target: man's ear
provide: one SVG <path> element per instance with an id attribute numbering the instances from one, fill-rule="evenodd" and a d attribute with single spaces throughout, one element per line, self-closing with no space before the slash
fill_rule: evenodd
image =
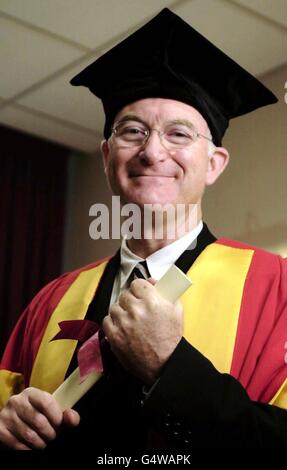
<path id="1" fill-rule="evenodd" d="M 213 147 L 209 152 L 209 157 L 208 166 L 206 174 L 206 185 L 212 185 L 218 178 L 223 172 L 228 164 L 229 160 L 229 154 L 227 150 L 223 147 Z"/>
<path id="2" fill-rule="evenodd" d="M 107 171 L 108 166 L 109 152 L 109 145 L 106 139 L 101 142 L 101 149 L 103 161 L 104 168 L 105 174 Z"/>

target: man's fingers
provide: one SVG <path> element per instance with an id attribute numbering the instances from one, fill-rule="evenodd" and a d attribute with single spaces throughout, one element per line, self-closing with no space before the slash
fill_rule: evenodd
<path id="1" fill-rule="evenodd" d="M 110 341 L 109 340 L 111 336 L 117 329 L 116 325 L 114 324 L 110 314 L 104 317 L 102 324 L 103 329 L 108 341 Z"/>
<path id="2" fill-rule="evenodd" d="M 105 327 L 109 327 L 109 331 L 113 326 L 117 326 L 119 322 L 120 319 L 121 321 L 126 312 L 125 311 L 118 303 L 114 303 L 116 304 L 113 304 L 109 311 L 109 315 L 105 317 L 103 324 L 103 325 L 105 331 Z"/>
<path id="3" fill-rule="evenodd" d="M 137 298 L 138 299 L 142 299 L 149 296 L 150 294 L 153 290 L 154 289 L 153 282 L 148 281 L 144 279 L 136 279 L 131 282 L 129 289 L 133 296 Z"/>
<path id="4" fill-rule="evenodd" d="M 60 409 L 54 398 L 49 393 L 33 388 L 28 388 L 19 395 L 15 395 L 10 398 L 6 406 L 2 411 L 2 417 L 3 423 L 8 431 L 14 436 L 16 440 L 21 442 L 31 448 L 42 449 L 46 446 L 47 441 L 53 440 L 56 436 L 56 431 L 62 422 L 63 417 Z"/>
<path id="5" fill-rule="evenodd" d="M 18 438 L 12 433 L 10 431 L 7 427 L 4 427 L 1 422 L 0 429 L 0 441 L 3 446 L 7 446 L 7 448 L 12 448 L 18 450 L 31 450 L 31 447 L 18 440 Z"/>
<path id="6" fill-rule="evenodd" d="M 67 410 L 63 414 L 58 404 L 52 395 L 46 392 L 30 387 L 19 394 L 11 397 L 10 398 L 0 414 L 0 442 L 10 448 L 22 450 L 37 449 L 42 449 L 46 447 L 48 442 L 56 438 L 57 433 L 60 429 L 62 424 L 69 426 L 78 426 L 80 419 L 79 414 L 73 410 Z"/>
<path id="7" fill-rule="evenodd" d="M 35 449 L 44 449 L 47 445 L 46 441 L 33 429 L 30 426 L 23 422 L 19 420 L 17 424 L 17 428 L 12 431 L 10 431 L 15 437 L 18 441 L 18 442 L 23 444 L 30 448 Z"/>
<path id="8" fill-rule="evenodd" d="M 15 410 L 9 416 L 6 421 L 6 428 L 4 431 L 4 440 L 1 441 L 8 445 L 12 444 L 14 448 L 19 448 L 21 443 L 25 446 L 29 448 L 42 449 L 46 447 L 46 443 L 44 439 L 28 424 L 18 417 L 18 416 Z"/>
<path id="9" fill-rule="evenodd" d="M 37 389 L 34 389 L 33 393 L 28 395 L 28 399 L 33 408 L 36 408 L 41 414 L 45 416 L 50 423 L 53 428 L 57 428 L 61 425 L 63 417 L 62 412 L 58 404 L 55 399 L 50 393 L 41 391 Z"/>
<path id="10" fill-rule="evenodd" d="M 139 300 L 131 291 L 126 289 L 120 295 L 118 301 L 119 306 L 123 308 L 124 310 L 128 310 L 129 309 L 131 305 L 135 305 L 137 304 Z M 122 313 L 120 312 L 119 312 L 120 314 Z"/>
<path id="11" fill-rule="evenodd" d="M 23 410 L 18 411 L 18 421 L 15 416 L 14 420 L 16 425 L 16 429 L 20 429 L 17 435 L 23 435 L 26 442 L 25 434 L 28 428 L 32 430 L 31 434 L 33 438 L 33 432 L 38 434 L 41 440 L 48 441 L 53 440 L 56 436 L 56 430 L 51 424 L 47 417 L 36 409 L 29 403 Z M 23 426 L 20 424 L 23 423 Z M 39 443 L 41 445 L 40 440 Z"/>
<path id="12" fill-rule="evenodd" d="M 78 426 L 80 422 L 80 416 L 77 411 L 76 411 L 72 409 L 67 409 L 69 410 L 65 410 L 63 414 L 63 424 L 67 425 L 65 426 L 73 427 Z"/>

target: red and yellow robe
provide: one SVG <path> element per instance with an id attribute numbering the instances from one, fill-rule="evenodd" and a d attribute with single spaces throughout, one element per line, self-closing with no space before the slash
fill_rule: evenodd
<path id="1" fill-rule="evenodd" d="M 213 363 L 220 372 L 229 373 L 239 381 L 247 391 L 251 399 L 274 404 L 287 408 L 287 313 L 286 309 L 287 297 L 287 265 L 280 257 L 246 245 L 228 240 L 221 239 L 206 247 L 186 274 L 192 279 L 192 286 L 181 298 L 184 308 L 184 338 Z M 62 382 L 76 346 L 76 341 L 72 340 L 49 342 L 57 332 L 59 321 L 85 318 L 86 311 L 94 295 L 108 260 L 106 259 L 62 276 L 42 289 L 22 315 L 10 339 L 1 363 L 0 380 L 0 396 L 2 407 L 10 395 L 18 392 L 28 386 L 34 386 L 52 392 Z"/>
<path id="2" fill-rule="evenodd" d="M 221 408 L 220 402 L 213 404 L 214 396 L 227 393 L 230 385 L 217 387 L 226 376 L 236 379 L 229 392 L 234 393 L 232 387 L 239 382 L 239 399 L 240 403 L 243 388 L 252 402 L 277 405 L 271 409 L 287 408 L 287 305 L 287 264 L 281 257 L 244 244 L 224 239 L 220 239 L 204 247 L 186 274 L 192 279 L 192 286 L 181 298 L 184 308 L 184 340 L 169 360 L 170 366 L 165 369 L 159 385 L 147 401 L 153 413 L 166 394 L 170 402 L 179 401 L 178 415 L 183 419 L 195 411 L 188 405 L 185 399 L 197 401 L 206 410 L 211 403 L 214 408 Z M 10 339 L 2 360 L 0 374 L 0 399 L 2 407 L 11 395 L 28 386 L 33 386 L 52 392 L 62 383 L 76 348 L 76 340 L 51 341 L 58 331 L 58 323 L 63 320 L 84 319 L 109 260 L 106 259 L 62 276 L 45 287 L 33 300 L 20 319 Z M 181 390 L 188 391 L 190 385 L 190 398 L 178 395 L 177 383 L 184 379 Z M 189 416 L 193 423 L 204 418 L 204 411 L 199 417 Z M 287 419 L 284 413 L 284 434 L 287 429 Z M 167 371 L 173 369 L 173 379 Z M 196 384 L 201 384 L 197 392 Z M 174 414 L 177 409 L 173 403 Z M 185 372 L 180 372 L 181 366 Z M 190 354 L 190 361 L 186 360 Z"/>

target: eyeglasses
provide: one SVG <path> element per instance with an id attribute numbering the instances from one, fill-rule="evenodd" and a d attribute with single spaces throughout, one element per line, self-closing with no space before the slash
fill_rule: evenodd
<path id="1" fill-rule="evenodd" d="M 157 132 L 163 147 L 168 151 L 172 150 L 185 149 L 193 145 L 196 140 L 200 137 L 212 141 L 212 139 L 199 133 L 191 124 L 191 126 L 176 122 L 168 124 L 163 130 L 151 129 L 149 128 L 143 123 L 135 121 L 123 120 L 115 123 L 111 130 L 112 132 L 112 141 L 119 147 L 128 147 L 126 148 L 141 147 L 146 145 L 153 131 Z"/>

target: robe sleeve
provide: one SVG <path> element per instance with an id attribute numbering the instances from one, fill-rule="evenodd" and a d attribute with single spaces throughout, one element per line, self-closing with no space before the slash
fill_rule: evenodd
<path id="1" fill-rule="evenodd" d="M 35 360 L 49 321 L 53 313 L 65 294 L 80 274 L 84 271 L 88 271 L 105 262 L 107 258 L 80 268 L 72 272 L 64 274 L 44 287 L 33 299 L 29 305 L 20 317 L 14 329 L 4 352 L 0 365 L 0 409 L 4 407 L 7 401 L 11 395 L 21 392 L 25 388 L 30 386 L 30 379 Z"/>
<path id="2" fill-rule="evenodd" d="M 67 289 L 71 281 L 71 276 L 65 274 L 47 285 L 37 294 L 22 314 L 19 319 L 11 335 L 4 352 L 0 366 L 0 410 L 4 407 L 7 401 L 11 396 L 20 392 L 27 386 L 28 388 L 34 361 L 49 319 L 55 307 Z"/>
<path id="3" fill-rule="evenodd" d="M 229 374 L 222 374 L 217 371 L 210 361 L 189 344 L 186 340 L 182 339 L 169 361 L 159 381 L 145 403 L 144 408 L 157 429 L 163 432 L 170 444 L 175 447 L 187 445 L 197 449 L 204 448 L 222 449 L 226 447 L 232 449 L 249 449 L 266 450 L 266 448 L 279 448 L 287 451 L 287 411 L 274 405 L 252 401 L 241 384 Z"/>

